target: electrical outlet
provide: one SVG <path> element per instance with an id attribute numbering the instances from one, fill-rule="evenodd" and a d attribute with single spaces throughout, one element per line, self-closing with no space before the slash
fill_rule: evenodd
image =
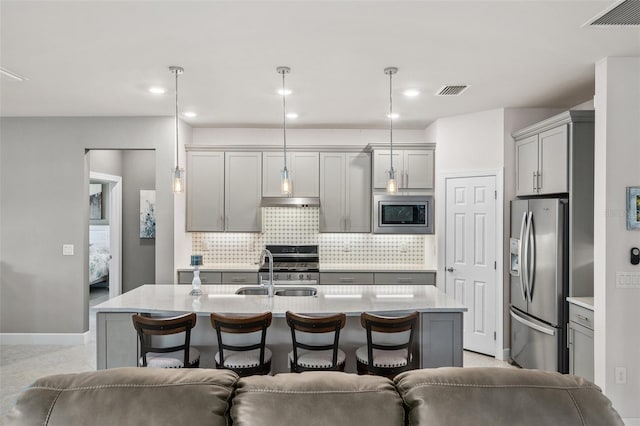
<path id="1" fill-rule="evenodd" d="M 627 382 L 627 371 L 625 367 L 616 367 L 615 370 L 615 380 L 616 384 L 626 384 Z"/>

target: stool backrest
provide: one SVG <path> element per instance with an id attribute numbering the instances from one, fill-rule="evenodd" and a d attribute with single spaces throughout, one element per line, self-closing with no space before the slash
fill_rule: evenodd
<path id="1" fill-rule="evenodd" d="M 340 331 L 346 324 L 346 315 L 343 313 L 327 316 L 320 317 L 316 316 L 309 316 L 297 314 L 287 311 L 286 314 L 286 320 L 291 330 L 293 348 L 294 364 L 292 367 L 294 370 L 298 369 L 298 350 L 302 349 L 316 351 L 332 350 L 332 363 L 330 369 L 338 369 L 338 347 Z M 309 333 L 333 333 L 333 343 L 329 344 L 302 342 L 297 338 L 296 332 Z"/>
<path id="2" fill-rule="evenodd" d="M 407 350 L 407 368 L 412 360 L 412 347 L 415 330 L 419 314 L 418 312 L 414 312 L 408 315 L 400 317 L 388 317 L 375 315 L 364 312 L 361 315 L 361 325 L 366 329 L 367 343 L 367 353 L 369 362 L 367 368 L 376 374 L 382 374 L 389 373 L 382 367 L 375 367 L 373 361 L 373 349 L 391 351 L 405 349 Z M 402 342 L 398 343 L 391 343 L 387 341 L 383 343 L 377 343 L 373 333 L 405 333 L 409 332 L 408 338 Z"/>
<path id="3" fill-rule="evenodd" d="M 197 317 L 195 313 L 191 313 L 175 317 L 169 318 L 152 318 L 135 314 L 132 317 L 133 324 L 139 337 L 143 366 L 147 367 L 147 353 L 167 353 L 182 350 L 184 351 L 184 366 L 189 366 L 189 354 L 191 329 L 195 326 Z M 158 336 L 178 334 L 179 333 L 185 333 L 185 338 L 183 343 L 179 345 L 167 347 L 153 346 L 152 336 Z"/>
<path id="4" fill-rule="evenodd" d="M 262 367 L 265 363 L 265 352 L 266 332 L 272 321 L 272 312 L 266 312 L 261 314 L 252 316 L 237 316 L 233 317 L 212 313 L 210 317 L 212 326 L 216 331 L 220 356 L 220 366 L 224 365 L 224 350 L 237 351 L 246 351 L 260 349 L 259 362 Z M 233 344 L 225 343 L 222 333 L 239 334 L 255 333 L 260 331 L 260 341 L 256 343 L 250 342 L 246 344 Z"/>

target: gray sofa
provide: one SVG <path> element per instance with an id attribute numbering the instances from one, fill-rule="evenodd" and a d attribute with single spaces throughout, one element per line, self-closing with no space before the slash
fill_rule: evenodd
<path id="1" fill-rule="evenodd" d="M 474 425 L 594 425 L 623 425 L 622 420 L 597 386 L 578 377 L 531 370 L 488 368 L 446 368 L 415 370 L 398 375 L 394 381 L 379 377 L 363 376 L 337 372 L 310 372 L 239 378 L 231 371 L 207 369 L 174 369 L 123 368 L 84 373 L 59 375 L 41 378 L 23 392 L 8 417 L 8 425 L 190 425 L 280 425 L 343 425 L 354 426 L 433 425 L 437 426 Z"/>

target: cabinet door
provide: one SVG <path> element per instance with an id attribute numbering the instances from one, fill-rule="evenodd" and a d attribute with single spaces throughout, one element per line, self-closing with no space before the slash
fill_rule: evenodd
<path id="1" fill-rule="evenodd" d="M 263 166 L 262 185 L 262 195 L 265 197 L 277 197 L 282 196 L 280 191 L 281 179 L 281 175 L 284 165 L 284 152 L 264 152 L 262 162 Z M 287 166 L 289 171 L 292 172 L 291 157 L 290 153 L 287 154 Z M 294 183 L 294 191 L 295 189 L 295 181 Z"/>
<path id="2" fill-rule="evenodd" d="M 186 231 L 224 231 L 224 152 L 206 152 L 188 151 L 187 156 L 186 195 Z"/>
<path id="3" fill-rule="evenodd" d="M 346 196 L 345 177 L 345 171 L 346 157 L 345 153 L 320 153 L 320 205 L 319 232 L 344 232 L 346 224 L 345 209 Z"/>
<path id="4" fill-rule="evenodd" d="M 433 189 L 434 169 L 434 154 L 433 150 L 405 150 L 403 157 L 403 168 L 401 177 L 399 179 L 402 188 L 413 189 Z"/>
<path id="5" fill-rule="evenodd" d="M 373 187 L 377 189 L 382 189 L 386 188 L 387 182 L 389 177 L 390 163 L 390 150 L 380 149 L 374 151 L 373 164 Z M 397 150 L 393 149 L 393 166 L 396 172 L 396 181 L 398 185 L 400 182 L 400 174 L 404 168 L 403 163 L 403 154 L 402 150 Z"/>
<path id="6" fill-rule="evenodd" d="M 568 192 L 568 138 L 567 125 L 564 125 L 539 134 L 539 168 L 538 185 L 540 194 L 547 194 L 564 193 Z"/>
<path id="7" fill-rule="evenodd" d="M 319 197 L 319 153 L 315 152 L 291 152 L 289 162 L 293 171 L 292 177 L 293 195 L 296 197 Z"/>
<path id="8" fill-rule="evenodd" d="M 346 194 L 346 226 L 345 228 L 347 232 L 371 232 L 371 212 L 372 208 L 371 199 L 371 156 L 367 153 L 347 153 L 346 156 Z"/>
<path id="9" fill-rule="evenodd" d="M 516 153 L 516 195 L 520 196 L 537 194 L 537 184 L 536 175 L 538 171 L 538 135 L 534 135 L 517 142 L 515 147 Z"/>
<path id="10" fill-rule="evenodd" d="M 593 331 L 576 323 L 569 322 L 568 328 L 569 336 L 569 370 L 570 374 L 579 376 L 593 382 L 594 378 L 594 358 Z"/>
<path id="11" fill-rule="evenodd" d="M 247 232 L 261 232 L 261 215 L 260 204 L 261 200 L 262 156 L 260 152 L 225 152 L 225 227 L 226 231 Z"/>

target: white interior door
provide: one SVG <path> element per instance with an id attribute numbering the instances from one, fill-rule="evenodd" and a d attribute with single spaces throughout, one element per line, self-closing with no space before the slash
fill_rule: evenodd
<path id="1" fill-rule="evenodd" d="M 446 178 L 445 247 L 445 292 L 469 308 L 464 317 L 464 331 L 463 340 L 465 349 L 495 356 L 496 306 L 496 176 Z"/>

